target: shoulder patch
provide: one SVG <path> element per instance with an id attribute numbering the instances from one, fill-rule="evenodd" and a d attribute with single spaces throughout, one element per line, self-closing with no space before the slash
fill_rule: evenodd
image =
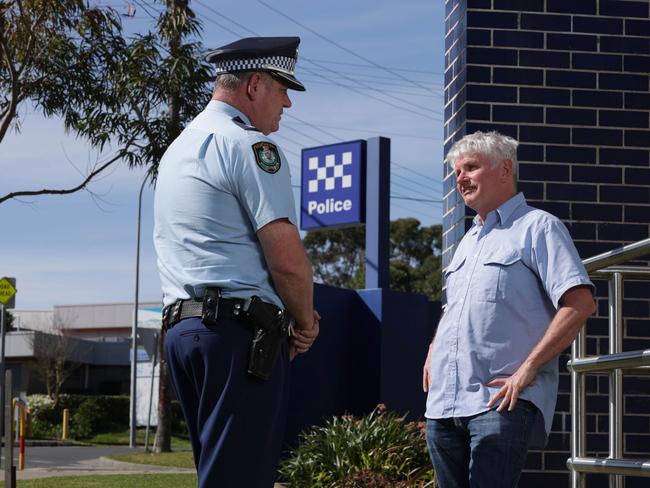
<path id="1" fill-rule="evenodd" d="M 235 117 L 231 119 L 236 125 L 245 130 L 250 131 L 260 132 L 259 129 L 255 128 L 254 126 L 248 125 L 238 116 Z"/>
<path id="2" fill-rule="evenodd" d="M 281 158 L 276 146 L 274 144 L 267 142 L 259 142 L 252 145 L 253 152 L 254 152 L 257 165 L 264 171 L 271 174 L 277 173 L 281 166 Z"/>

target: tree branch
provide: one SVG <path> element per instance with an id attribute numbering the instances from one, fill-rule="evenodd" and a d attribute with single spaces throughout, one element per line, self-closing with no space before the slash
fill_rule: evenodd
<path id="1" fill-rule="evenodd" d="M 0 197 L 0 204 L 8 200 L 25 196 L 35 196 L 47 194 L 52 195 L 61 195 L 74 193 L 86 187 L 90 183 L 92 179 L 114 163 L 126 155 L 128 146 L 130 148 L 131 141 L 127 143 L 125 148 L 112 158 L 102 165 L 87 175 L 87 177 L 78 185 L 69 189 L 46 189 L 30 191 L 22 191 L 12 192 Z"/>

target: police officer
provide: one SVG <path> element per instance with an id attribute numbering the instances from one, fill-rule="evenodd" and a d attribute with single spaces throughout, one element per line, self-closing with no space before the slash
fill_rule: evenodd
<path id="1" fill-rule="evenodd" d="M 293 76 L 300 39 L 296 37 L 245 38 L 208 53 L 208 61 L 216 64 L 217 76 L 212 100 L 169 147 L 160 162 L 154 205 L 155 221 L 154 238 L 164 298 L 163 324 L 167 329 L 165 346 L 172 382 L 179 398 L 190 436 L 200 488 L 264 488 L 273 487 L 284 431 L 288 397 L 288 369 L 290 357 L 307 351 L 318 334 L 320 318 L 313 308 L 313 274 L 298 232 L 289 169 L 285 155 L 267 135 L 278 130 L 283 109 L 291 107 L 288 89 L 304 91 L 304 86 Z M 254 364 L 253 355 L 261 357 L 262 371 Z M 265 342 L 265 337 L 280 338 L 278 342 Z"/>

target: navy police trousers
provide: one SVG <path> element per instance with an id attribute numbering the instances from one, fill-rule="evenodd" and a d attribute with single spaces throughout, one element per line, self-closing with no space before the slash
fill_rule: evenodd
<path id="1" fill-rule="evenodd" d="M 209 328 L 203 325 L 200 318 L 188 318 L 180 322 L 167 332 L 165 346 L 170 375 L 187 424 L 197 471 L 199 488 L 273 488 L 285 429 L 289 387 L 289 371 L 288 348 L 285 342 L 269 381 L 261 381 L 246 372 L 253 329 L 244 323 L 231 320 L 220 320 L 217 326 Z"/>

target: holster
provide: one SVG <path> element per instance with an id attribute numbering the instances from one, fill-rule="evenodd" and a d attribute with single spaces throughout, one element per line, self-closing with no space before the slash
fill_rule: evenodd
<path id="1" fill-rule="evenodd" d="M 251 345 L 248 369 L 248 373 L 265 380 L 269 378 L 276 362 L 283 341 L 289 335 L 291 328 L 291 320 L 284 310 L 272 304 L 264 302 L 258 296 L 253 296 L 244 303 L 243 312 L 253 327 L 254 336 Z"/>

